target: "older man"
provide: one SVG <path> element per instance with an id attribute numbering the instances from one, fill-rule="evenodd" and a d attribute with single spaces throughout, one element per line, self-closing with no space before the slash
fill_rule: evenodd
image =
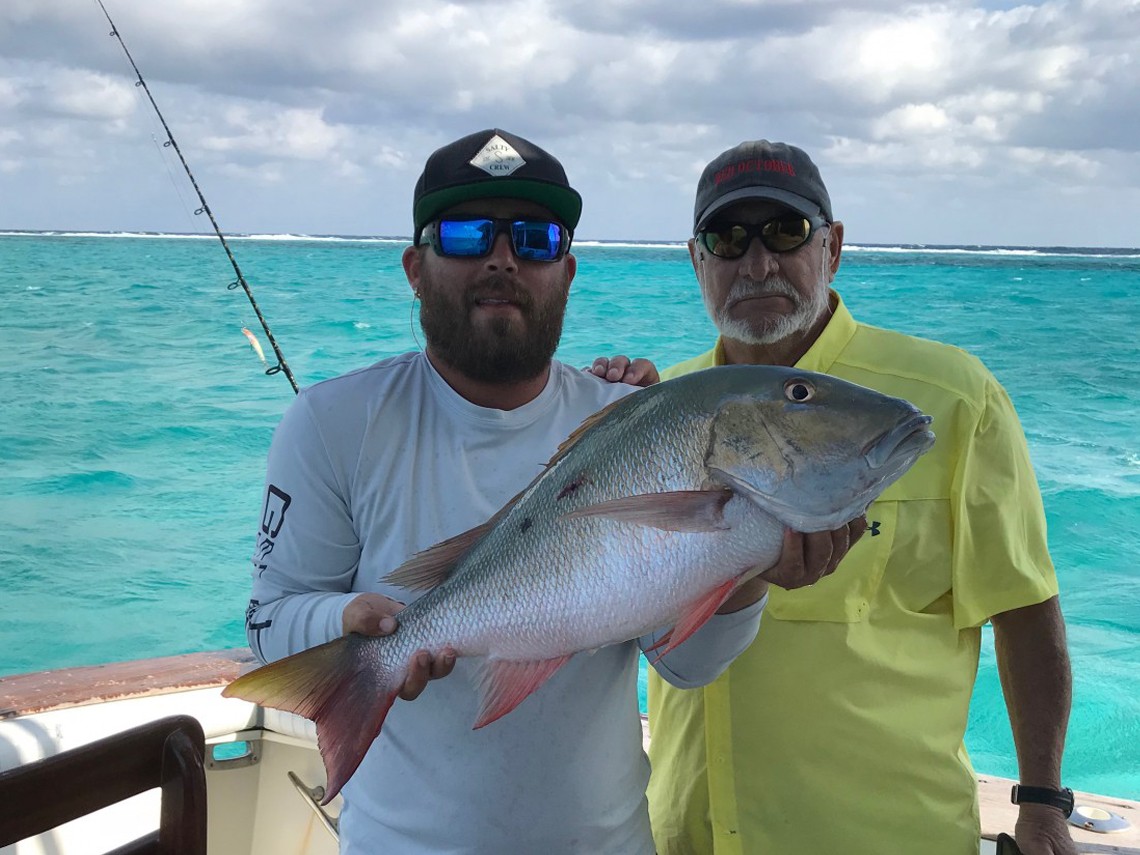
<path id="1" fill-rule="evenodd" d="M 1066 824 L 1072 793 L 1061 788 L 1061 757 L 1070 704 L 1071 681 L 1056 579 L 1047 549 L 1042 504 L 1017 416 L 1004 390 L 978 360 L 958 349 L 858 323 L 830 286 L 840 266 L 844 232 L 815 163 L 799 147 L 759 140 L 728 149 L 706 167 L 698 185 L 690 253 L 705 305 L 720 334 L 712 350 L 664 372 L 664 378 L 715 365 L 746 363 L 791 365 L 826 372 L 911 401 L 934 418 L 935 448 L 869 508 L 870 531 L 834 574 L 809 588 L 787 591 L 773 587 L 757 640 L 719 679 L 699 691 L 681 691 L 650 675 L 651 813 L 658 850 L 669 855 L 716 853 L 965 855 L 978 852 L 979 824 L 975 776 L 962 743 L 984 622 L 992 621 L 1000 673 L 1019 758 L 1017 841 L 1025 855 L 1074 852 Z"/>

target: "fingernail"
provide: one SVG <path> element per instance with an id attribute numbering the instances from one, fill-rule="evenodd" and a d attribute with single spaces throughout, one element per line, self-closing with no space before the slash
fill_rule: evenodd
<path id="1" fill-rule="evenodd" d="M 389 634 L 394 633 L 397 627 L 397 623 L 393 617 L 382 617 L 379 623 L 379 628 L 382 633 Z"/>

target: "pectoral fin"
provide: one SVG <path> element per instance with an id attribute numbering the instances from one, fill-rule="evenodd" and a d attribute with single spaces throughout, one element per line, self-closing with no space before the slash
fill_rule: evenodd
<path id="1" fill-rule="evenodd" d="M 597 517 L 678 532 L 708 532 L 729 529 L 723 514 L 723 507 L 734 494 L 724 487 L 706 490 L 678 491 L 637 495 L 603 502 L 575 510 L 565 515 L 567 519 Z"/>
<path id="2" fill-rule="evenodd" d="M 571 658 L 571 654 L 562 657 L 537 661 L 487 660 L 480 670 L 479 686 L 482 702 L 473 730 L 489 724 L 510 712 L 537 689 Z"/>

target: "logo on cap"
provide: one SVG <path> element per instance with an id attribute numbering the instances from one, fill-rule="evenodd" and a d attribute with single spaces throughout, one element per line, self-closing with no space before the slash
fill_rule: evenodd
<path id="1" fill-rule="evenodd" d="M 469 163 L 495 177 L 506 177 L 527 163 L 516 150 L 497 134 L 491 138 Z"/>
<path id="2" fill-rule="evenodd" d="M 787 161 L 775 159 L 763 159 L 755 158 L 737 162 L 729 165 L 717 172 L 713 179 L 716 186 L 738 175 L 751 172 L 778 172 L 793 178 L 797 176 L 793 164 Z"/>

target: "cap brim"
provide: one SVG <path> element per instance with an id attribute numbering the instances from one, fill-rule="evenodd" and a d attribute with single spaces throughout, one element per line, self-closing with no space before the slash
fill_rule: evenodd
<path id="1" fill-rule="evenodd" d="M 549 209 L 559 221 L 572 230 L 578 225 L 582 208 L 582 198 L 572 188 L 529 179 L 500 179 L 491 181 L 483 181 L 446 188 L 424 195 L 416 204 L 413 211 L 414 225 L 417 231 L 447 210 L 463 202 L 484 198 L 517 198 L 535 202 Z"/>
<path id="2" fill-rule="evenodd" d="M 698 231 L 707 224 L 710 219 L 721 210 L 739 201 L 753 199 L 773 201 L 783 204 L 806 217 L 812 218 L 822 216 L 822 210 L 818 204 L 796 193 L 772 187 L 745 187 L 718 198 L 703 211 L 696 221 L 694 231 Z"/>

